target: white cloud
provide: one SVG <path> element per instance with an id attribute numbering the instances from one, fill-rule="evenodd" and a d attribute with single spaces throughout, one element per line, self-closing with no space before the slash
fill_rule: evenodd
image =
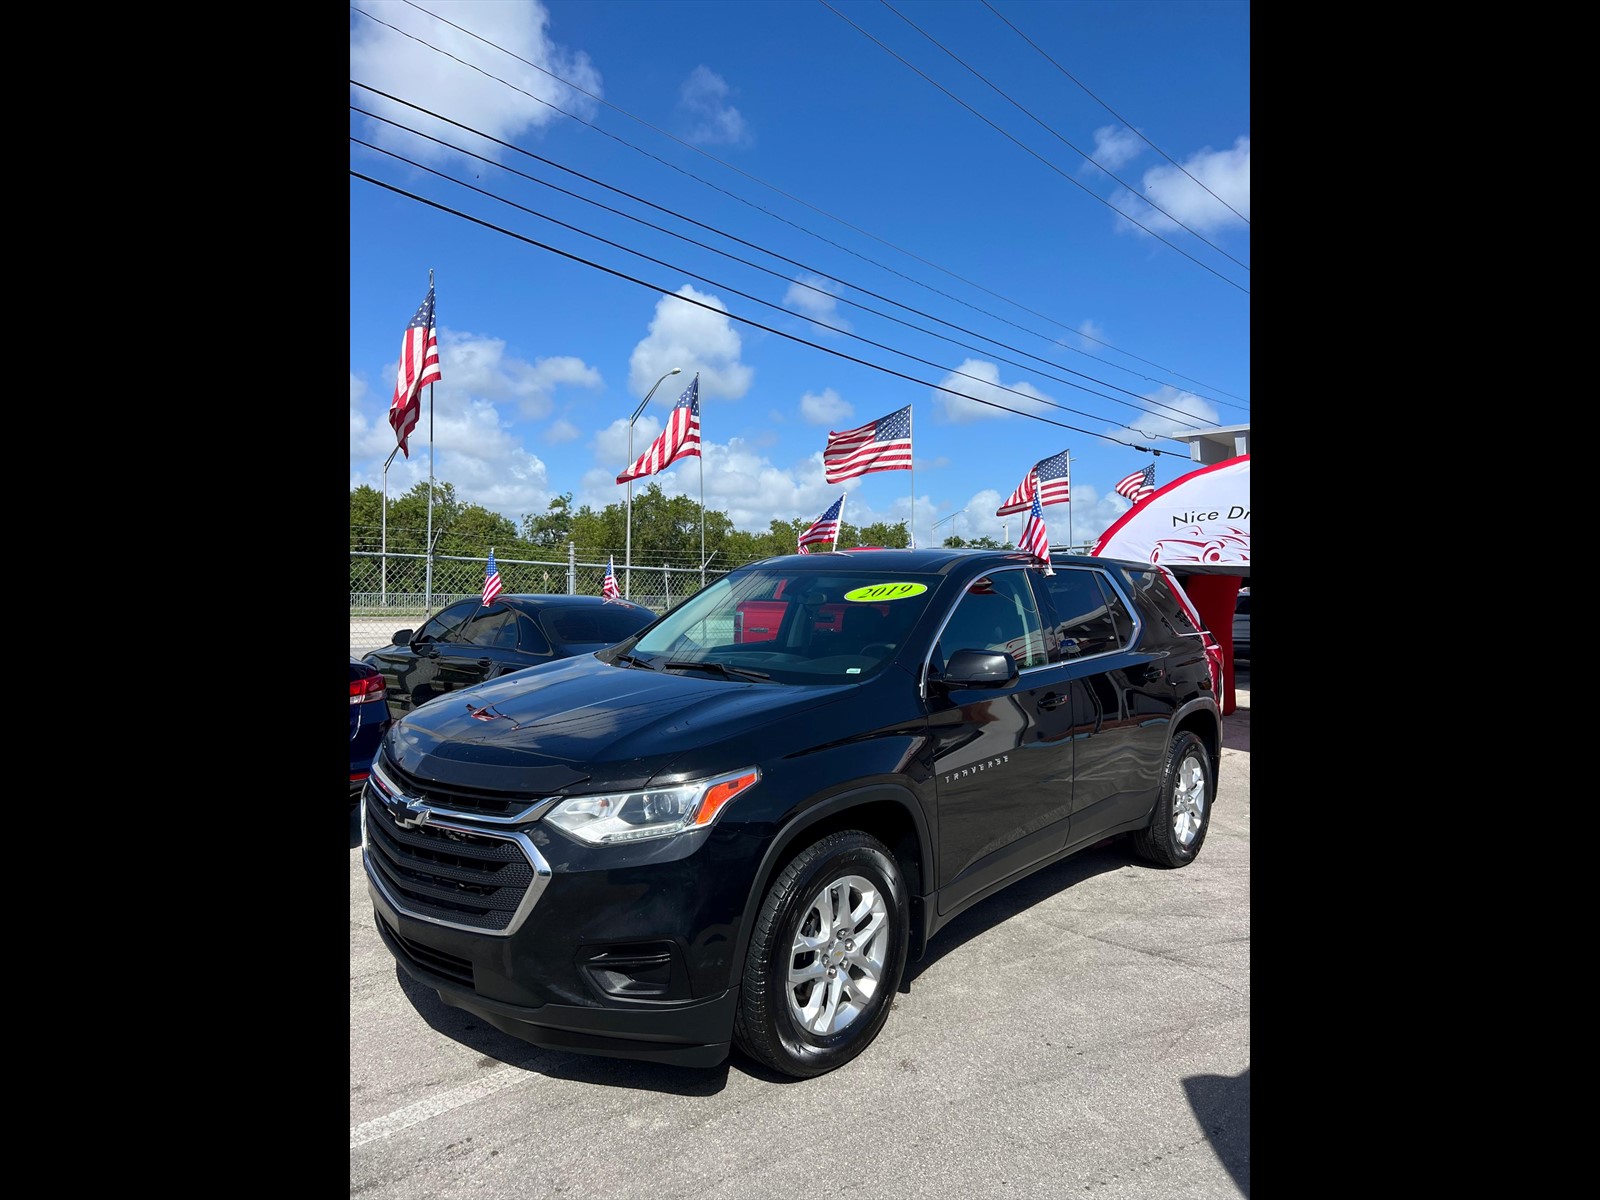
<path id="1" fill-rule="evenodd" d="M 552 444 L 560 444 L 572 441 L 581 436 L 581 431 L 570 422 L 564 419 L 558 419 L 547 429 L 544 435 L 546 441 Z"/>
<path id="2" fill-rule="evenodd" d="M 1147 408 L 1149 415 L 1136 418 L 1127 424 L 1108 430 L 1108 435 L 1120 441 L 1131 441 L 1144 444 L 1166 436 L 1190 432 L 1197 428 L 1211 427 L 1220 424 L 1218 410 L 1207 401 L 1191 393 L 1165 385 L 1141 398 L 1139 402 Z"/>
<path id="3" fill-rule="evenodd" d="M 352 10 L 350 21 L 350 77 L 368 87 L 351 87 L 352 101 L 359 107 L 497 159 L 509 152 L 467 132 L 376 95 L 369 87 L 396 95 L 483 133 L 510 142 L 563 118 L 557 108 L 581 117 L 591 116 L 598 108 L 595 98 L 602 94 L 602 79 L 585 52 L 568 50 L 547 37 L 549 13 L 539 0 L 431 0 L 425 13 L 405 3 L 368 6 L 378 21 Z M 432 163 L 448 161 L 455 153 L 383 122 L 362 118 L 369 140 Z M 483 68 L 476 71 L 455 59 Z"/>
<path id="4" fill-rule="evenodd" d="M 544 512 L 550 495 L 545 461 L 527 451 L 500 408 L 539 419 L 551 414 L 553 389 L 564 386 L 599 387 L 600 374 L 577 358 L 562 356 L 529 362 L 506 354 L 504 340 L 439 329 L 442 381 L 423 392 L 423 413 L 408 440 L 409 455 L 395 456 L 388 473 L 389 496 L 402 494 L 429 476 L 430 390 L 433 470 L 434 480 L 451 482 L 461 503 L 481 505 L 516 522 L 526 512 Z M 351 372 L 351 486 L 383 487 L 383 462 L 395 448 L 394 433 L 387 420 L 388 384 L 378 393 Z M 383 369 L 385 380 L 393 380 L 398 362 L 388 362 Z M 551 428 L 549 441 L 559 444 L 562 421 Z M 563 458 L 572 451 L 557 451 Z"/>
<path id="5" fill-rule="evenodd" d="M 725 103 L 730 90 L 724 79 L 703 65 L 698 65 L 681 86 L 679 107 L 691 117 L 692 121 L 686 140 L 702 144 L 744 145 L 751 141 L 746 121 L 737 108 Z"/>
<path id="6" fill-rule="evenodd" d="M 800 406 L 802 417 L 811 425 L 827 425 L 833 428 L 840 428 L 853 413 L 853 406 L 844 400 L 832 388 L 826 388 L 820 394 L 808 392 L 801 397 Z"/>
<path id="7" fill-rule="evenodd" d="M 826 335 L 835 331 L 849 332 L 852 328 L 850 322 L 839 314 L 834 284 L 817 276 L 805 276 L 791 283 L 784 297 L 783 303 L 808 318 L 819 334 Z M 824 323 L 831 328 L 823 328 L 818 322 Z"/>
<path id="8" fill-rule="evenodd" d="M 739 361 L 743 342 L 726 315 L 726 306 L 714 296 L 686 284 L 673 296 L 663 296 L 657 305 L 647 336 L 637 344 L 629 359 L 629 389 L 642 399 L 654 382 L 676 365 L 686 378 L 667 380 L 656 393 L 652 405 L 672 407 L 698 371 L 700 377 L 700 395 L 703 417 L 707 399 L 738 400 L 746 394 L 753 380 L 754 370 Z"/>
<path id="9" fill-rule="evenodd" d="M 935 392 L 933 398 L 940 414 L 951 423 L 964 423 L 987 418 L 1003 418 L 1024 413 L 1035 415 L 1047 414 L 1055 410 L 1043 393 L 1025 381 L 1002 385 L 996 364 L 967 358 L 959 367 L 940 382 L 941 390 Z"/>
<path id="10" fill-rule="evenodd" d="M 602 386 L 601 373 L 574 357 L 564 356 L 527 361 L 505 355 L 505 340 L 458 333 L 442 328 L 439 332 L 441 381 L 439 388 L 451 388 L 491 400 L 514 402 L 522 416 L 540 420 L 552 413 L 552 391 L 563 384 L 595 389 Z M 392 366 L 398 370 L 398 359 Z"/>
<path id="11" fill-rule="evenodd" d="M 1094 147 L 1091 157 L 1109 171 L 1115 171 L 1139 155 L 1145 144 L 1138 135 L 1124 127 L 1112 125 L 1099 128 L 1094 133 Z M 1095 168 L 1091 165 L 1087 167 L 1091 172 Z"/>
<path id="12" fill-rule="evenodd" d="M 1125 212 L 1135 212 L 1141 225 L 1155 233 L 1177 229 L 1174 219 L 1190 230 L 1203 233 L 1227 226 L 1240 227 L 1242 218 L 1250 217 L 1250 137 L 1241 135 L 1230 150 L 1214 151 L 1207 147 L 1183 163 L 1183 169 L 1167 164 L 1147 170 L 1142 178 L 1146 198 L 1171 216 L 1142 205 L 1130 209 L 1129 193 L 1124 189 L 1111 202 Z M 1118 217 L 1118 229 L 1138 231 L 1130 222 Z"/>

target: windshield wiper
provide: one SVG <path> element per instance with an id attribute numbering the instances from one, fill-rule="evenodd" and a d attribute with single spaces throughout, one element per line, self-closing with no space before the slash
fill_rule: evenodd
<path id="1" fill-rule="evenodd" d="M 772 677 L 764 672 L 730 665 L 715 661 L 703 660 L 701 661 L 669 661 L 664 664 L 665 669 L 693 669 L 716 670 L 728 676 L 756 680 L 768 680 Z"/>
<path id="2" fill-rule="evenodd" d="M 611 661 L 614 663 L 626 663 L 644 669 L 654 670 L 655 668 L 646 660 L 627 654 L 621 654 L 614 657 Z"/>

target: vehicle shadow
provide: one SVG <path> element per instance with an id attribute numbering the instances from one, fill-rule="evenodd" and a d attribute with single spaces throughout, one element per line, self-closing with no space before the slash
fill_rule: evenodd
<path id="1" fill-rule="evenodd" d="M 1250 1068 L 1246 1069 L 1236 1077 L 1213 1075 L 1192 1076 L 1183 1080 L 1183 1085 L 1196 1119 L 1209 1140 L 1216 1155 L 1229 1172 L 1243 1197 L 1250 1197 Z"/>
<path id="2" fill-rule="evenodd" d="M 360 812 L 360 803 L 350 806 L 350 836 L 349 849 L 357 849 L 361 843 Z"/>
<path id="3" fill-rule="evenodd" d="M 1125 837 L 1116 837 L 1089 848 L 1010 885 L 964 912 L 938 931 L 930 941 L 924 957 L 919 961 L 907 964 L 899 989 L 903 993 L 909 992 L 912 982 L 948 954 L 972 939 L 1066 889 L 1093 876 L 1136 864 Z"/>

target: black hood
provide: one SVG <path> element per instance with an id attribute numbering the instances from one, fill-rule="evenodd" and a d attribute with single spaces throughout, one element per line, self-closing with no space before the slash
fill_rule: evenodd
<path id="1" fill-rule="evenodd" d="M 583 790 L 638 787 L 663 774 L 681 755 L 833 701 L 856 686 L 798 687 L 691 676 L 605 663 L 589 654 L 516 672 L 503 679 L 443 695 L 406 714 L 389 734 L 389 753 L 405 772 L 441 784 L 545 795 L 584 784 Z M 714 769 L 729 770 L 750 764 L 727 761 Z"/>

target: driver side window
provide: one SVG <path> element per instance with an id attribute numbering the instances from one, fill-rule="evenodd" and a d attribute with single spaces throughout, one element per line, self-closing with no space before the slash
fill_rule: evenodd
<path id="1" fill-rule="evenodd" d="M 999 572 L 974 582 L 958 604 L 940 639 L 937 650 L 941 662 L 947 662 L 950 655 L 960 649 L 970 649 L 1011 653 L 1019 669 L 1046 665 L 1047 659 L 1040 617 L 1025 572 L 1015 570 Z"/>

